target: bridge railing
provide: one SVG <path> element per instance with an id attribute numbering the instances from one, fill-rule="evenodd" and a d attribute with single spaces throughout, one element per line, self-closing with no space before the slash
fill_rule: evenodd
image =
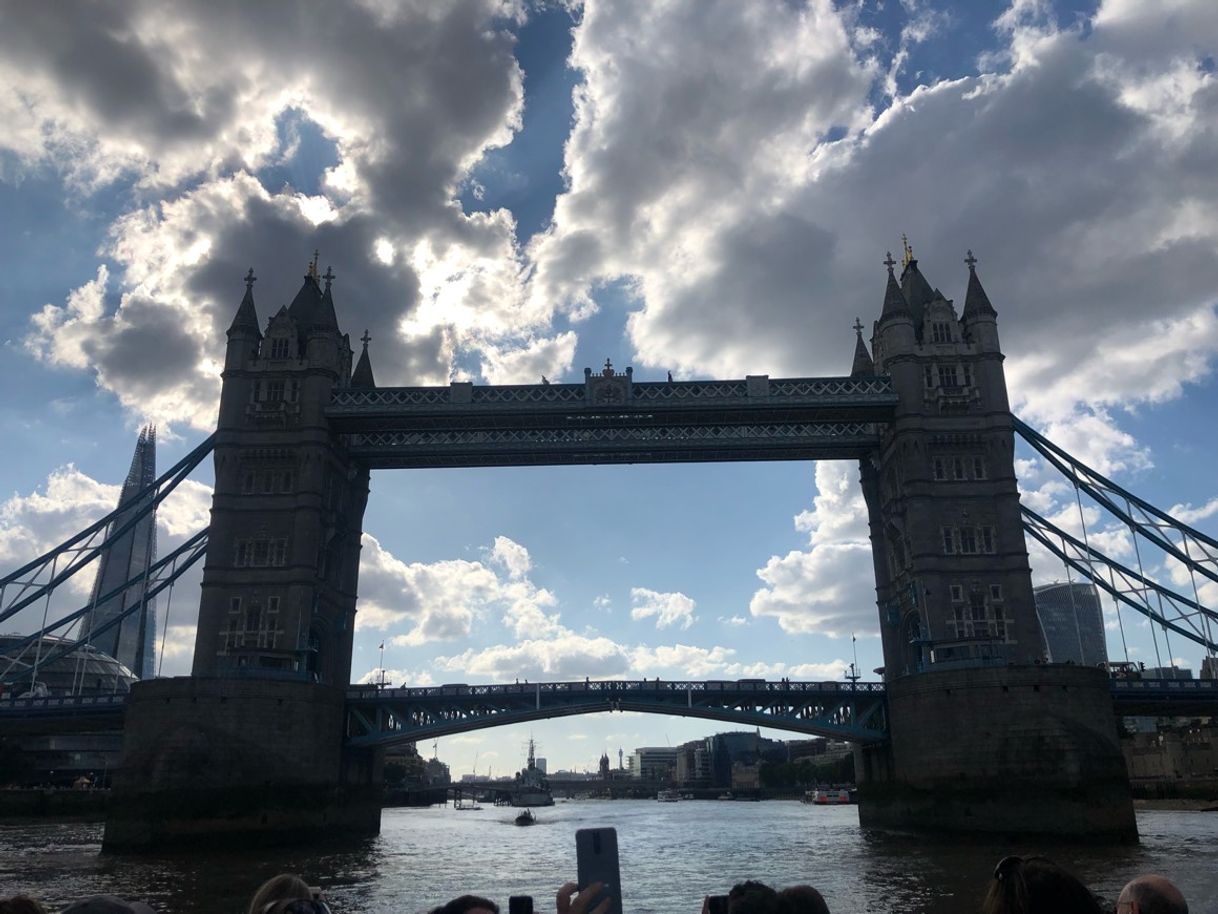
<path id="1" fill-rule="evenodd" d="M 573 681 L 497 684 L 448 684 L 432 686 L 407 686 L 388 688 L 372 685 L 349 688 L 346 696 L 352 700 L 369 700 L 379 697 L 397 699 L 407 698 L 464 697 L 519 695 L 535 696 L 539 694 L 617 694 L 635 692 L 744 692 L 841 694 L 858 693 L 884 693 L 884 684 L 877 682 L 821 682 L 749 680 L 737 681 L 589 680 Z"/>

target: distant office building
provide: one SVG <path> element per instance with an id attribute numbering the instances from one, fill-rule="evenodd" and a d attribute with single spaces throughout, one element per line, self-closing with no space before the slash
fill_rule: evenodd
<path id="1" fill-rule="evenodd" d="M 712 781 L 711 750 L 706 739 L 684 743 L 678 749 L 675 772 L 675 779 L 681 786 L 696 787 L 709 787 Z"/>
<path id="2" fill-rule="evenodd" d="M 156 615 L 155 598 L 148 600 L 143 611 L 135 611 L 118 621 L 124 612 L 142 600 L 145 587 L 140 583 L 123 589 L 125 583 L 143 572 L 156 561 L 157 551 L 155 509 L 140 520 L 101 554 L 91 600 L 92 607 L 81 623 L 80 640 L 109 655 L 142 679 L 151 678 L 155 673 Z M 111 522 L 107 535 L 128 523 L 137 509 L 147 504 L 152 495 L 137 496 L 156 479 L 155 428 L 147 425 L 140 433 L 128 475 L 122 487 L 118 508 L 130 508 Z"/>
<path id="3" fill-rule="evenodd" d="M 543 775 L 547 773 L 547 759 L 543 757 L 535 757 L 535 766 Z"/>
<path id="4" fill-rule="evenodd" d="M 639 747 L 629 756 L 630 776 L 634 779 L 668 781 L 674 778 L 678 749 L 671 747 Z"/>
<path id="5" fill-rule="evenodd" d="M 1218 657 L 1212 656 L 1208 656 L 1202 659 L 1199 678 L 1209 680 L 1218 679 Z"/>
<path id="6" fill-rule="evenodd" d="M 1091 583 L 1054 583 L 1034 588 L 1036 611 L 1045 643 L 1048 661 L 1056 663 L 1071 662 L 1088 666 L 1095 666 L 1108 661 L 1102 612 L 1098 593 Z"/>
<path id="7" fill-rule="evenodd" d="M 445 786 L 451 784 L 451 775 L 449 766 L 436 758 L 432 758 L 424 762 L 424 775 L 428 784 L 434 786 Z"/>

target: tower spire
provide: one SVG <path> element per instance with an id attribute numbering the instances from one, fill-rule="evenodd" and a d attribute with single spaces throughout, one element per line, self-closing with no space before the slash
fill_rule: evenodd
<path id="1" fill-rule="evenodd" d="M 891 252 L 888 252 L 884 263 L 887 268 L 887 283 L 880 321 L 899 315 L 910 316 L 908 304 L 894 273 L 895 262 L 892 257 Z"/>
<path id="2" fill-rule="evenodd" d="M 863 375 L 873 375 L 875 371 L 874 363 L 862 336 L 863 324 L 857 316 L 853 328 L 856 332 L 856 343 L 851 372 L 852 377 Z"/>
<path id="3" fill-rule="evenodd" d="M 355 388 L 371 389 L 376 387 L 370 361 L 368 344 L 372 339 L 366 328 L 361 340 L 363 347 L 362 352 L 350 380 L 350 387 Z"/>
<path id="4" fill-rule="evenodd" d="M 977 259 L 969 249 L 964 262 L 969 266 L 969 277 L 964 306 L 961 317 L 962 322 L 968 323 L 980 315 L 996 316 L 996 312 L 989 300 L 976 272 Z"/>
<path id="5" fill-rule="evenodd" d="M 259 337 L 261 336 L 258 319 L 252 293 L 253 283 L 258 281 L 251 266 L 244 279 L 246 286 L 244 295 L 233 321 L 228 330 L 230 336 L 237 331 L 250 331 Z"/>

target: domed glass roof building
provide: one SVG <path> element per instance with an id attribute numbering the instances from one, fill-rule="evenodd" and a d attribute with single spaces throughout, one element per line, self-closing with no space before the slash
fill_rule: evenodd
<path id="1" fill-rule="evenodd" d="M 7 696 L 67 696 L 71 695 L 94 696 L 126 693 L 137 678 L 128 668 L 93 645 L 79 645 L 68 652 L 47 662 L 45 658 L 56 654 L 72 643 L 71 639 L 48 636 L 21 646 L 27 635 L 0 635 L 0 694 Z"/>

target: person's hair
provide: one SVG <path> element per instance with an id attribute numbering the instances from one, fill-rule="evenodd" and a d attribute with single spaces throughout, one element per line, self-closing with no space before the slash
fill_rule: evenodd
<path id="1" fill-rule="evenodd" d="M 784 909 L 778 894 L 772 887 L 760 882 L 751 880 L 734 885 L 728 894 L 728 914 L 779 914 Z"/>
<path id="2" fill-rule="evenodd" d="M 494 914 L 499 914 L 499 908 L 494 902 L 481 897 L 467 894 L 454 899 L 443 905 L 432 910 L 429 914 L 465 914 L 469 911 L 480 907 L 490 911 Z"/>
<path id="3" fill-rule="evenodd" d="M 1140 914 L 1188 914 L 1188 905 L 1179 890 L 1164 877 L 1148 875 L 1135 878 L 1123 890 L 1122 895 L 1128 894 L 1129 900 L 1137 903 Z"/>
<path id="4" fill-rule="evenodd" d="M 313 898 L 311 889 L 301 877 L 293 874 L 280 874 L 264 882 L 255 893 L 251 900 L 247 914 L 262 914 L 268 906 L 278 901 L 299 899 L 306 900 Z"/>
<path id="5" fill-rule="evenodd" d="M 1102 914 L 1102 909 L 1088 888 L 1071 874 L 1046 858 L 1037 856 L 1029 857 L 1008 856 L 999 861 L 982 905 L 982 914 L 1036 914 L 1043 911 L 1052 911 L 1056 914 Z"/>
<path id="6" fill-rule="evenodd" d="M 788 914 L 830 914 L 829 909 L 821 893 L 810 885 L 797 885 L 782 889 L 778 892 L 779 897 L 785 900 Z"/>
<path id="7" fill-rule="evenodd" d="M 46 910 L 37 900 L 25 895 L 16 895 L 11 897 L 0 899 L 0 914 L 47 914 Z"/>

